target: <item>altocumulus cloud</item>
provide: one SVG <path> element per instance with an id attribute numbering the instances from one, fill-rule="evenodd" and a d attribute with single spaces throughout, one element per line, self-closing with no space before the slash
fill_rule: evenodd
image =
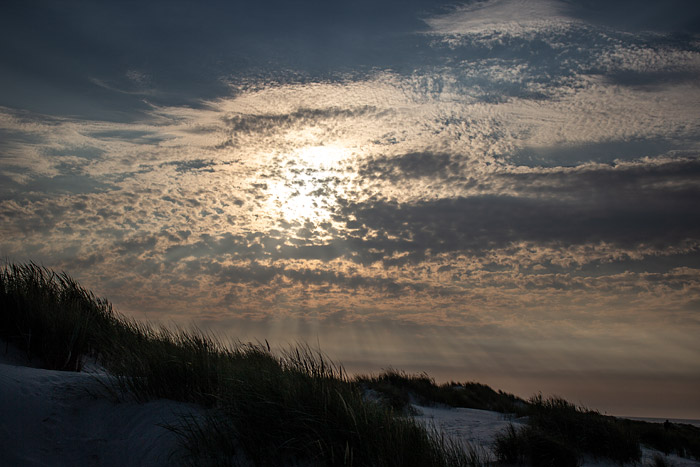
<path id="1" fill-rule="evenodd" d="M 422 349 L 436 347 L 455 366 L 464 348 L 474 352 L 474 366 L 487 355 L 502 368 L 510 354 L 536 355 L 527 333 L 554 353 L 564 347 L 560 335 L 571 336 L 579 352 L 606 363 L 597 347 L 631 356 L 651 330 L 663 328 L 653 347 L 663 355 L 652 360 L 677 372 L 697 371 L 698 349 L 687 338 L 697 333 L 700 290 L 700 91 L 700 52 L 693 6 L 686 15 L 665 16 L 653 33 L 646 25 L 658 10 L 646 1 L 636 22 L 627 20 L 618 8 L 595 1 L 578 4 L 548 0 L 502 0 L 442 8 L 429 2 L 411 2 L 396 15 L 371 16 L 371 2 L 317 7 L 304 3 L 267 10 L 259 6 L 183 7 L 189 16 L 170 6 L 160 22 L 158 3 L 124 9 L 118 5 L 41 9 L 35 14 L 15 5 L 3 21 L 3 40 L 14 34 L 23 41 L 1 41 L 5 62 L 0 81 L 8 85 L 0 96 L 0 255 L 65 268 L 133 314 L 147 309 L 153 317 L 255 327 L 294 322 L 325 329 L 350 323 L 369 334 L 394 327 L 407 336 L 453 328 L 441 347 L 426 337 Z M 548 359 L 548 371 L 573 365 L 574 356 Z M 104 29 L 97 47 L 68 47 Z M 46 26 L 30 38 L 23 25 L 33 22 Z M 201 33 L 199 41 L 186 41 L 182 28 Z M 610 365 L 624 368 L 630 358 L 619 356 Z M 376 7 L 389 14 L 397 6 L 389 1 Z M 42 62 L 56 73 L 37 72 Z M 590 12 L 603 8 L 605 21 Z M 510 366 L 526 365 L 526 356 Z M 115 28 L 102 28 L 113 17 Z"/>

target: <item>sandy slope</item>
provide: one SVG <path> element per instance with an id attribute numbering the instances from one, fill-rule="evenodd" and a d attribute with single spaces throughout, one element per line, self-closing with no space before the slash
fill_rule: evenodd
<path id="1" fill-rule="evenodd" d="M 177 438 L 161 425 L 178 423 L 179 414 L 196 414 L 196 407 L 171 401 L 162 400 L 141 404 L 129 402 L 117 403 L 104 396 L 104 391 L 95 374 L 51 371 L 18 365 L 16 359 L 0 353 L 0 464 L 10 466 L 170 466 L 176 460 Z"/>
<path id="2" fill-rule="evenodd" d="M 436 429 L 462 443 L 467 444 L 481 454 L 482 459 L 492 459 L 491 446 L 497 433 L 503 430 L 511 423 L 517 428 L 527 423 L 526 418 L 514 418 L 501 413 L 482 410 L 461 408 L 432 407 L 414 406 L 418 413 L 416 419 L 428 427 Z M 671 455 L 664 456 L 669 466 L 682 467 L 700 466 L 700 462 Z M 619 465 L 612 462 L 585 459 L 582 467 L 614 467 Z M 643 457 L 641 465 L 653 465 L 653 455 L 662 453 L 651 449 L 643 448 Z"/>
<path id="3" fill-rule="evenodd" d="M 516 428 L 522 426 L 528 421 L 524 418 L 517 419 L 507 415 L 497 412 L 476 409 L 460 408 L 434 407 L 414 406 L 418 414 L 414 417 L 428 428 L 435 429 L 468 446 L 477 450 L 484 459 L 493 459 L 490 449 L 496 434 L 505 429 L 512 423 Z"/>

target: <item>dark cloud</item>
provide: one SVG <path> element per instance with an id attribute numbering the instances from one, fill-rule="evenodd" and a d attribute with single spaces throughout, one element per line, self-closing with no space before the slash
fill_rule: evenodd
<path id="1" fill-rule="evenodd" d="M 519 173 L 500 173 L 495 178 L 505 185 L 527 196 L 545 197 L 550 196 L 577 200 L 583 205 L 618 206 L 622 208 L 627 204 L 631 208 L 646 203 L 652 206 L 670 205 L 671 209 L 691 207 L 700 190 L 700 159 L 691 156 L 674 159 L 665 158 L 651 159 L 629 163 L 615 163 L 595 165 L 585 164 L 579 165 L 572 169 L 536 170 Z"/>
<path id="2" fill-rule="evenodd" d="M 0 129 L 0 158 L 6 157 L 18 149 L 25 145 L 32 145 L 41 144 L 43 138 L 37 135 L 34 135 L 30 133 L 16 130 Z M 13 113 L 9 114 L 14 117 Z"/>
<path id="3" fill-rule="evenodd" d="M 5 204 L 0 207 L 0 218 L 5 226 L 5 229 L 15 236 L 37 233 L 46 233 L 55 228 L 56 225 L 60 225 L 72 210 L 70 207 L 53 202 L 47 202 L 34 205 L 25 200 L 19 200 L 14 202 Z"/>
<path id="4" fill-rule="evenodd" d="M 565 0 L 570 6 L 569 13 L 577 17 L 593 23 L 636 31 L 647 31 L 687 33 L 696 33 L 700 31 L 700 6 L 694 0 L 670 0 L 662 3 L 651 0 L 642 1 L 632 0 L 618 0 L 614 2 L 603 0 Z"/>
<path id="5" fill-rule="evenodd" d="M 664 70 L 660 71 L 657 70 L 651 71 L 627 70 L 613 71 L 605 75 L 607 80 L 611 83 L 617 85 L 628 86 L 652 89 L 670 85 L 689 84 L 700 84 L 700 77 L 697 70 L 672 70 L 668 71 Z"/>
<path id="6" fill-rule="evenodd" d="M 241 284 L 272 285 L 276 287 L 315 286 L 338 286 L 344 291 L 351 291 L 361 289 L 368 289 L 385 295 L 396 295 L 407 290 L 426 290 L 426 285 L 407 282 L 401 283 L 391 279 L 354 275 L 332 270 L 322 270 L 306 268 L 296 268 L 281 266 L 266 266 L 253 262 L 244 266 L 238 266 L 212 267 L 208 265 L 203 268 L 214 274 L 219 284 Z M 284 279 L 290 282 L 285 283 Z"/>
<path id="7" fill-rule="evenodd" d="M 15 199 L 19 198 L 32 199 L 39 199 L 54 195 L 77 195 L 95 193 L 102 193 L 118 189 L 115 185 L 95 179 L 87 175 L 79 174 L 80 170 L 73 166 L 58 166 L 64 173 L 53 176 L 35 176 L 26 181 L 21 183 L 0 174 L 0 178 L 3 182 L 0 192 L 0 199 Z"/>
<path id="8" fill-rule="evenodd" d="M 683 147 L 683 143 L 663 138 L 639 138 L 637 139 L 563 145 L 548 147 L 522 147 L 509 154 L 501 157 L 511 164 L 533 167 L 572 167 L 591 162 L 608 163 L 614 161 L 636 160 L 642 157 L 650 157 L 661 156 L 678 147 Z"/>
<path id="9" fill-rule="evenodd" d="M 174 166 L 176 171 L 181 173 L 190 172 L 214 172 L 214 166 L 218 164 L 214 160 L 192 159 L 194 160 L 176 161 L 172 161 L 163 163 L 160 165 L 161 167 L 168 166 Z"/>
<path id="10" fill-rule="evenodd" d="M 48 155 L 62 157 L 75 157 L 89 162 L 102 158 L 107 152 L 103 149 L 92 146 L 68 146 L 60 149 L 51 149 L 47 151 Z"/>
<path id="11" fill-rule="evenodd" d="M 142 236 L 136 237 L 114 243 L 115 252 L 121 255 L 138 255 L 147 252 L 153 252 L 153 251 L 158 239 L 155 235 L 146 235 Z"/>
<path id="12" fill-rule="evenodd" d="M 487 195 L 402 203 L 378 199 L 364 202 L 343 201 L 335 219 L 344 222 L 351 233 L 347 239 L 357 252 L 376 252 L 368 257 L 375 260 L 403 252 L 412 254 L 407 259 L 421 260 L 426 253 L 465 251 L 477 253 L 486 250 L 505 247 L 516 242 L 568 245 L 607 242 L 624 248 L 634 248 L 643 245 L 672 245 L 687 239 L 700 238 L 700 163 L 696 160 L 685 160 L 658 166 L 636 166 L 625 168 L 602 167 L 598 169 L 553 173 L 507 174 L 499 176 L 502 184 L 520 192 L 521 196 L 505 195 Z"/>
<path id="13" fill-rule="evenodd" d="M 427 177 L 444 179 L 456 176 L 460 176 L 463 168 L 459 156 L 423 152 L 405 154 L 394 156 L 381 156 L 362 163 L 358 170 L 358 174 L 364 178 L 388 180 L 395 182 L 406 179 Z"/>
<path id="14" fill-rule="evenodd" d="M 342 120 L 374 114 L 384 113 L 369 105 L 355 108 L 346 108 L 332 107 L 319 109 L 301 108 L 289 113 L 277 114 L 242 114 L 227 116 L 223 119 L 232 136 L 215 146 L 219 149 L 236 145 L 237 136 L 246 135 L 267 135 L 282 132 L 293 127 L 304 127 L 324 124 L 328 121 Z"/>
<path id="15" fill-rule="evenodd" d="M 65 271 L 76 270 L 84 270 L 104 263 L 105 259 L 104 255 L 97 253 L 82 257 L 78 256 L 69 258 L 65 261 Z"/>
<path id="16" fill-rule="evenodd" d="M 548 98 L 547 85 L 591 69 L 597 55 L 611 47 L 611 37 L 635 42 L 636 38 L 586 26 L 573 26 L 562 32 L 537 32 L 534 38 L 497 34 L 492 37 L 466 35 L 458 46 L 453 42 L 443 47 L 431 37 L 415 33 L 427 29 L 421 19 L 447 10 L 455 2 L 426 0 L 333 2 L 327 5 L 315 1 L 287 2 L 276 0 L 249 3 L 216 1 L 206 3 L 156 1 L 138 4 L 109 1 L 89 6 L 77 0 L 63 2 L 37 1 L 27 5 L 17 2 L 5 10 L 0 22 L 0 57 L 4 65 L 0 71 L 0 105 L 57 115 L 69 115 L 113 121 L 144 120 L 155 105 L 205 106 L 204 101 L 231 94 L 231 82 L 240 90 L 259 87 L 263 83 L 310 83 L 326 81 L 345 82 L 349 79 L 366 77 L 381 69 L 408 76 L 420 70 L 429 72 L 432 84 L 419 92 L 436 96 L 449 87 L 487 102 L 501 102 L 513 97 L 537 99 Z M 671 7 L 657 5 L 650 1 L 613 6 L 594 0 L 574 9 L 573 14 L 594 23 L 646 24 L 651 20 L 665 30 L 682 31 L 698 22 L 698 8 L 689 0 L 676 0 Z M 623 81 L 648 81 L 647 75 L 630 77 L 624 73 L 610 77 Z M 673 80 L 689 78 L 688 72 L 662 78 Z M 518 67 L 517 77 L 501 71 Z M 687 38 L 675 45 L 687 48 Z M 474 63 L 480 63 L 480 73 L 474 73 Z M 144 144 L 157 143 L 142 136 Z"/>
<path id="17" fill-rule="evenodd" d="M 224 121 L 233 132 L 254 133 L 267 132 L 271 130 L 278 130 L 297 125 L 306 125 L 315 123 L 320 120 L 333 119 L 345 119 L 379 112 L 375 107 L 367 106 L 362 107 L 345 109 L 337 107 L 333 107 L 321 109 L 301 108 L 289 113 L 283 114 L 243 115 L 236 115 L 225 117 Z"/>
<path id="18" fill-rule="evenodd" d="M 445 89 L 475 98 L 483 102 L 495 104 L 517 98 L 540 101 L 551 97 L 552 84 L 565 87 L 576 84 L 575 78 L 583 73 L 602 73 L 601 67 L 595 65 L 598 59 L 618 44 L 631 42 L 643 48 L 648 43 L 642 39 L 626 37 L 614 31 L 597 30 L 583 24 L 573 24 L 562 30 L 537 30 L 525 35 L 505 31 L 482 34 L 467 34 L 449 38 L 445 43 L 436 42 L 432 45 L 441 61 L 424 66 L 430 73 L 432 86 L 419 90 L 423 94 L 439 96 Z"/>
<path id="19" fill-rule="evenodd" d="M 269 232 L 257 232 L 246 235 L 235 235 L 228 233 L 218 236 L 204 235 L 197 241 L 192 243 L 171 245 L 164 252 L 164 258 L 170 262 L 176 262 L 187 257 L 206 258 L 219 258 L 227 256 L 237 260 L 322 260 L 327 261 L 345 256 L 347 252 L 347 246 L 344 241 L 327 243 L 318 243 L 314 234 L 310 234 L 307 239 L 301 238 L 293 239 L 279 232 L 271 231 Z"/>
<path id="20" fill-rule="evenodd" d="M 367 73 L 373 68 L 408 60 L 417 61 L 415 42 L 428 42 L 412 36 L 415 31 L 426 28 L 419 18 L 449 2 L 424 0 L 332 2 L 271 0 L 260 2 L 230 2 L 158 1 L 139 3 L 111 1 L 89 4 L 76 0 L 56 4 L 50 1 L 16 2 L 6 7 L 0 20 L 0 55 L 3 65 L 0 75 L 0 104 L 52 114 L 69 114 L 115 121 L 142 119 L 153 101 L 158 104 L 201 106 L 202 100 L 230 94 L 229 81 L 248 83 L 263 79 L 282 82 L 330 78 L 345 79 L 348 73 Z"/>
<path id="21" fill-rule="evenodd" d="M 150 145 L 156 145 L 171 138 L 167 135 L 164 135 L 153 131 L 135 130 L 102 130 L 104 131 L 92 132 L 88 136 L 99 139 L 108 140 L 113 139 L 137 144 Z"/>
<path id="22" fill-rule="evenodd" d="M 690 37 L 646 32 L 633 35 L 623 31 L 581 23 L 573 23 L 564 28 L 542 29 L 523 34 L 506 30 L 499 32 L 466 34 L 455 37 L 451 36 L 444 42 L 436 41 L 433 45 L 442 62 L 425 65 L 424 69 L 431 75 L 430 86 L 424 86 L 420 93 L 438 96 L 446 89 L 489 103 L 503 103 L 515 98 L 539 101 L 558 97 L 556 90 L 569 87 L 573 90 L 579 87 L 581 76 L 602 77 L 608 83 L 649 91 L 682 84 L 695 84 L 699 83 L 696 63 L 686 58 L 700 51 L 697 44 Z"/>
<path id="23" fill-rule="evenodd" d="M 205 257 L 219 257 L 229 254 L 251 259 L 255 259 L 255 248 L 249 248 L 250 243 L 247 237 L 243 235 L 235 235 L 227 233 L 217 237 L 206 235 L 202 235 L 198 241 L 192 243 L 171 245 L 164 252 L 162 257 L 169 262 L 176 263 L 181 260 L 190 257 L 200 258 Z"/>

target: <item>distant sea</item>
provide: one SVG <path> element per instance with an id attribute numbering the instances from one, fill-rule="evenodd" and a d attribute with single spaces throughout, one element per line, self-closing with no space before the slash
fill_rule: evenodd
<path id="1" fill-rule="evenodd" d="M 693 425 L 699 427 L 700 427 L 700 420 L 696 419 L 687 419 L 667 418 L 669 419 L 661 418 L 655 418 L 633 417 L 629 417 L 621 416 L 617 418 L 626 418 L 632 420 L 636 420 L 657 423 L 663 423 L 667 420 L 672 423 L 685 424 Z"/>

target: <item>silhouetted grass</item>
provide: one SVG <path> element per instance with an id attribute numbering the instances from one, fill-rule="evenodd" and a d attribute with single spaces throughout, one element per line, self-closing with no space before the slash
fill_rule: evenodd
<path id="1" fill-rule="evenodd" d="M 498 434 L 494 442 L 494 451 L 499 462 L 509 465 L 527 465 L 547 467 L 575 467 L 579 465 L 579 455 L 574 448 L 556 435 L 532 426 L 527 426 L 518 430 L 512 424 L 503 432 Z"/>
<path id="2" fill-rule="evenodd" d="M 620 422 L 643 444 L 658 450 L 666 454 L 676 454 L 683 457 L 691 457 L 700 460 L 700 428 L 689 424 L 667 422 L 662 424 L 649 422 L 625 419 Z"/>
<path id="3" fill-rule="evenodd" d="M 172 428 L 181 435 L 192 465 L 253 465 L 268 466 L 291 465 L 366 466 L 481 466 L 479 457 L 436 433 L 428 432 L 413 419 L 399 416 L 390 407 L 366 400 L 359 385 L 347 377 L 342 369 L 307 347 L 299 347 L 276 356 L 260 345 L 244 344 L 224 346 L 217 340 L 198 331 L 171 330 L 138 323 L 115 314 L 107 301 L 96 298 L 64 273 L 57 274 L 34 264 L 5 266 L 0 276 L 0 336 L 44 362 L 47 368 L 78 371 L 87 357 L 95 358 L 115 377 L 116 393 L 128 394 L 140 400 L 163 398 L 200 404 L 209 409 L 203 417 L 186 419 L 184 426 Z"/>
<path id="4" fill-rule="evenodd" d="M 291 465 L 308 462 L 314 465 L 459 466 L 474 465 L 469 454 L 442 438 L 432 435 L 411 419 L 398 417 L 390 408 L 364 400 L 358 385 L 349 381 L 342 369 L 307 347 L 296 348 L 276 357 L 260 345 L 240 345 L 232 349 L 225 348 L 211 338 L 182 331 L 172 332 L 140 327 L 140 335 L 148 336 L 146 345 L 138 344 L 140 351 L 110 365 L 110 370 L 118 376 L 123 388 L 141 398 L 163 397 L 188 402 L 197 402 L 213 409 L 201 420 L 189 420 L 186 428 L 176 430 L 183 435 L 193 465 L 231 465 L 231 459 L 262 466 Z"/>
<path id="5" fill-rule="evenodd" d="M 496 411 L 504 413 L 517 413 L 523 410 L 525 402 L 513 395 L 494 390 L 486 385 L 474 382 L 462 383 L 450 383 L 438 384 L 425 373 L 413 375 L 389 369 L 377 376 L 360 376 L 355 380 L 364 387 L 377 392 L 384 401 L 396 410 L 407 410 L 411 403 L 426 405 L 442 404 L 454 407 L 470 408 Z"/>
<path id="6" fill-rule="evenodd" d="M 442 404 L 450 406 L 491 410 L 528 417 L 528 426 L 517 430 L 512 427 L 499 435 L 493 447 L 499 461 L 508 464 L 557 465 L 576 465 L 585 455 L 621 463 L 638 461 L 641 456 L 640 443 L 668 454 L 674 453 L 684 457 L 694 457 L 700 459 L 700 429 L 691 425 L 670 423 L 662 424 L 628 420 L 602 415 L 598 412 L 580 407 L 556 397 L 545 399 L 538 395 L 527 402 L 514 396 L 478 383 L 453 383 L 438 384 L 425 373 L 414 375 L 390 369 L 377 376 L 362 376 L 355 379 L 363 388 L 375 391 L 385 404 L 398 411 L 411 412 L 411 404 L 429 405 Z"/>
<path id="7" fill-rule="evenodd" d="M 292 465 L 304 461 L 316 465 L 448 466 L 480 465 L 472 462 L 468 454 L 444 438 L 429 433 L 412 419 L 399 417 L 385 407 L 365 400 L 358 386 L 348 381 L 340 368 L 328 363 L 323 357 L 307 348 L 302 348 L 283 355 L 279 361 L 279 367 L 264 374 L 248 374 L 222 395 L 216 411 L 211 413 L 204 422 L 190 427 L 187 439 L 196 439 L 198 456 L 192 464 L 210 463 L 218 466 L 220 458 L 209 458 L 209 453 L 228 452 L 227 458 L 243 455 L 256 466 Z"/>
<path id="8" fill-rule="evenodd" d="M 635 462 L 642 458 L 638 440 L 631 431 L 627 429 L 621 421 L 613 417 L 605 416 L 597 412 L 582 408 L 556 397 L 546 399 L 541 396 L 535 396 L 529 402 L 527 410 L 529 418 L 528 426 L 517 430 L 512 427 L 496 439 L 495 452 L 500 461 L 510 463 L 524 462 L 531 465 L 548 466 L 575 466 L 585 454 L 598 459 L 608 459 L 620 463 Z"/>
<path id="9" fill-rule="evenodd" d="M 666 459 L 661 455 L 657 453 L 653 457 L 651 466 L 654 467 L 670 467 L 670 466 Z"/>
<path id="10" fill-rule="evenodd" d="M 104 333 L 109 331 L 116 321 L 110 304 L 105 300 L 99 299 L 83 288 L 65 273 L 58 274 L 29 262 L 24 265 L 5 264 L 0 273 L 0 337 L 27 353 L 28 357 L 41 359 L 48 369 L 79 371 L 86 357 L 97 353 L 104 340 Z"/>

